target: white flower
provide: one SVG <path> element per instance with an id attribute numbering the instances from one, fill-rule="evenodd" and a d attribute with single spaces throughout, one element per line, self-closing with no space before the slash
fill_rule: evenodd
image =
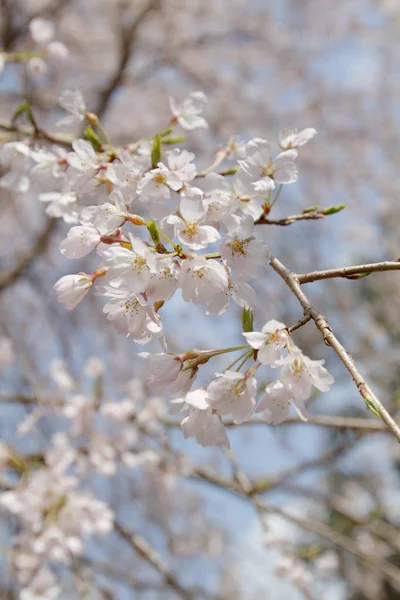
<path id="1" fill-rule="evenodd" d="M 129 290 L 122 288 L 115 288 L 107 287 L 104 295 L 110 298 L 104 307 L 103 312 L 107 315 L 107 319 L 113 321 L 115 326 L 122 332 L 132 335 L 133 338 L 140 338 L 145 330 L 147 331 L 147 321 L 148 317 L 153 317 L 151 310 L 146 301 L 141 294 L 134 294 Z"/>
<path id="2" fill-rule="evenodd" d="M 31 151 L 30 155 L 36 164 L 31 170 L 31 175 L 35 176 L 35 180 L 39 180 L 42 183 L 48 180 L 54 185 L 54 178 L 58 179 L 64 175 L 64 171 L 60 167 L 66 164 L 67 153 L 64 149 L 54 145 L 51 150 L 40 148 Z"/>
<path id="3" fill-rule="evenodd" d="M 12 341 L 8 338 L 4 337 L 0 337 L 0 373 L 10 364 L 14 361 L 14 353 Z"/>
<path id="4" fill-rule="evenodd" d="M 137 194 L 137 185 L 143 174 L 141 167 L 127 151 L 121 151 L 119 157 L 120 163 L 115 162 L 110 164 L 107 170 L 106 177 L 120 192 L 125 203 L 129 205 L 133 201 Z"/>
<path id="5" fill-rule="evenodd" d="M 70 259 L 78 259 L 88 255 L 93 250 L 94 250 L 101 240 L 101 236 L 97 229 L 90 225 L 79 225 L 71 228 L 67 234 L 67 238 L 62 241 L 59 246 L 61 254 Z"/>
<path id="6" fill-rule="evenodd" d="M 49 203 L 45 211 L 48 216 L 55 218 L 62 218 L 67 224 L 74 224 L 78 222 L 79 213 L 77 205 L 77 197 L 75 192 L 67 192 L 63 193 L 59 192 L 46 192 L 39 194 L 39 201 Z"/>
<path id="7" fill-rule="evenodd" d="M 203 112 L 207 103 L 207 98 L 204 93 L 197 91 L 189 94 L 180 106 L 179 106 L 173 98 L 169 98 L 170 107 L 172 114 L 178 122 L 184 129 L 191 130 L 198 128 L 208 128 L 208 124 L 204 118 L 200 116 Z"/>
<path id="8" fill-rule="evenodd" d="M 279 136 L 279 143 L 280 147 L 284 150 L 295 149 L 303 146 L 315 136 L 318 132 L 313 128 L 307 128 L 300 131 L 299 133 L 297 129 L 290 130 L 286 129 L 281 132 Z"/>
<path id="9" fill-rule="evenodd" d="M 0 163 L 8 168 L 8 172 L 0 178 L 0 187 L 9 189 L 19 193 L 24 193 L 28 191 L 30 187 L 30 180 L 26 173 L 30 164 L 30 159 L 31 151 L 28 145 L 22 142 L 9 142 L 2 145 L 0 151 Z"/>
<path id="10" fill-rule="evenodd" d="M 57 301 L 64 304 L 68 310 L 74 309 L 81 301 L 91 288 L 93 285 L 92 279 L 87 275 L 83 273 L 77 274 L 67 275 L 58 280 L 54 286 L 57 297 Z"/>
<path id="11" fill-rule="evenodd" d="M 74 382 L 69 373 L 66 364 L 64 360 L 60 358 L 61 359 L 54 359 L 50 362 L 49 367 L 49 374 L 53 381 L 57 384 L 58 388 L 62 391 L 71 391 L 74 387 Z"/>
<path id="12" fill-rule="evenodd" d="M 275 188 L 275 181 L 278 183 L 292 183 L 296 181 L 298 176 L 298 172 L 296 167 L 292 161 L 296 158 L 298 154 L 296 150 L 289 150 L 281 152 L 274 160 L 271 155 L 271 144 L 265 140 L 256 138 L 249 143 L 246 148 L 247 156 L 246 160 L 239 161 L 241 169 L 252 178 L 252 184 L 256 192 L 261 192 L 265 194 L 271 191 Z"/>
<path id="13" fill-rule="evenodd" d="M 193 180 L 196 174 L 196 167 L 192 162 L 195 157 L 194 154 L 185 150 L 175 149 L 167 153 L 167 161 L 168 167 L 161 162 L 157 164 L 159 168 L 169 172 L 174 173 L 182 185 L 187 183 Z M 171 186 L 175 190 L 181 189 Z"/>
<path id="14" fill-rule="evenodd" d="M 235 423 L 239 424 L 248 420 L 252 415 L 256 404 L 257 382 L 253 376 L 248 376 L 232 371 L 226 371 L 223 373 L 217 373 L 215 378 L 208 386 L 209 401 L 212 406 L 219 414 L 223 415 L 232 414 Z"/>
<path id="15" fill-rule="evenodd" d="M 253 234 L 254 230 L 254 220 L 249 216 L 245 216 L 241 220 L 237 219 L 238 225 L 223 238 L 220 249 L 221 255 L 229 266 L 235 268 L 238 277 L 242 279 L 249 279 L 254 276 L 256 269 L 260 266 L 265 265 L 268 257 L 268 250 L 265 244 L 261 241 L 256 239 Z"/>
<path id="16" fill-rule="evenodd" d="M 124 223 L 127 215 L 127 211 L 118 194 L 113 195 L 115 202 L 115 204 L 108 202 L 98 205 L 85 207 L 80 214 L 80 220 L 85 225 L 89 224 L 97 230 L 102 235 L 111 234 Z"/>
<path id="17" fill-rule="evenodd" d="M 200 256 L 190 255 L 181 264 L 181 269 L 179 279 L 179 286 L 181 287 L 183 299 L 187 302 L 191 301 L 198 304 L 210 305 L 217 295 L 228 292 L 228 275 L 223 265 L 212 259 L 208 260 Z"/>
<path id="18" fill-rule="evenodd" d="M 59 98 L 59 103 L 71 116 L 66 117 L 57 124 L 60 127 L 70 127 L 74 125 L 79 124 L 86 118 L 87 109 L 82 95 L 79 91 L 65 90 Z"/>
<path id="19" fill-rule="evenodd" d="M 198 389 L 186 394 L 185 398 L 181 398 L 171 401 L 172 406 L 171 411 L 173 414 L 179 411 L 183 414 L 183 418 L 181 422 L 181 428 L 183 429 L 185 439 L 192 437 L 196 437 L 197 441 L 203 446 L 218 445 L 229 447 L 229 444 L 224 427 L 219 417 L 214 413 L 210 405 L 207 390 L 202 389 Z"/>
<path id="20" fill-rule="evenodd" d="M 99 357 L 95 356 L 90 356 L 86 362 L 84 368 L 84 372 L 88 377 L 92 377 L 96 378 L 101 376 L 105 370 L 105 366 L 103 361 Z"/>
<path id="21" fill-rule="evenodd" d="M 288 356 L 276 362 L 277 365 L 282 365 L 283 367 L 280 378 L 282 382 L 291 392 L 296 399 L 305 400 L 309 398 L 311 394 L 313 386 L 323 392 L 329 391 L 329 386 L 335 381 L 331 374 L 322 366 L 325 360 L 313 360 L 303 354 L 300 349 L 296 347 L 289 352 Z"/>
<path id="22" fill-rule="evenodd" d="M 42 58 L 38 57 L 33 57 L 28 60 L 27 64 L 27 68 L 30 73 L 35 77 L 41 77 L 47 72 L 48 68 L 46 63 Z"/>
<path id="23" fill-rule="evenodd" d="M 276 425 L 281 423 L 286 420 L 289 415 L 289 409 L 292 403 L 302 420 L 306 421 L 307 419 L 306 411 L 304 403 L 301 399 L 295 399 L 291 391 L 278 380 L 266 386 L 265 393 L 262 397 L 258 406 L 257 407 L 256 412 L 263 412 L 265 419 L 268 424 Z"/>
<path id="24" fill-rule="evenodd" d="M 169 199 L 171 194 L 171 190 L 176 191 L 181 190 L 183 183 L 182 178 L 189 177 L 191 169 L 195 165 L 186 165 L 187 156 L 184 154 L 179 162 L 177 155 L 171 157 L 172 166 L 178 168 L 178 163 L 182 163 L 181 166 L 182 171 L 177 170 L 173 170 L 165 166 L 162 162 L 158 163 L 158 168 L 153 169 L 146 173 L 139 181 L 137 185 L 137 191 L 142 201 L 154 201 L 161 202 Z M 188 152 L 187 155 L 192 156 Z"/>
<path id="25" fill-rule="evenodd" d="M 237 209 L 239 204 L 238 200 L 233 193 L 232 186 L 227 182 L 225 177 L 217 173 L 208 173 L 204 179 L 200 184 L 200 186 L 204 193 L 204 204 L 207 210 L 206 218 L 209 223 L 218 223 Z"/>
<path id="26" fill-rule="evenodd" d="M 34 42 L 38 44 L 46 44 L 51 41 L 54 36 L 54 25 L 50 21 L 37 17 L 30 21 L 29 26 L 29 31 Z"/>
<path id="27" fill-rule="evenodd" d="M 149 385 L 157 391 L 165 389 L 171 384 L 175 382 L 182 368 L 182 362 L 178 355 L 164 353 L 152 354 L 145 352 L 139 353 L 139 355 L 143 358 L 147 359 L 148 372 L 149 378 Z"/>
<path id="28" fill-rule="evenodd" d="M 111 278 L 115 277 L 113 284 L 126 286 L 130 291 L 135 293 L 144 292 L 152 276 L 156 269 L 156 260 L 155 253 L 150 251 L 146 245 L 142 240 L 135 238 L 130 234 L 130 239 L 132 250 L 114 245 L 113 246 L 99 249 L 98 251 L 105 263 L 109 268 Z"/>
<path id="29" fill-rule="evenodd" d="M 287 333 L 285 332 L 286 326 L 282 323 L 275 320 L 270 320 L 265 324 L 260 332 L 243 332 L 243 334 L 250 346 L 259 351 L 257 357 L 260 362 L 265 365 L 271 365 L 282 357 L 282 351 L 285 347 L 287 342 Z"/>
<path id="30" fill-rule="evenodd" d="M 65 60 L 69 55 L 69 51 L 65 44 L 57 41 L 53 41 L 47 46 L 46 51 L 46 57 L 57 60 Z"/>
<path id="31" fill-rule="evenodd" d="M 146 289 L 146 294 L 155 301 L 165 301 L 170 299 L 174 294 L 178 287 L 178 283 L 180 270 L 175 261 L 170 258 L 158 258 L 155 264 L 155 272 L 153 273 Z"/>
<path id="32" fill-rule="evenodd" d="M 181 242 L 191 249 L 194 250 L 205 248 L 211 243 L 218 241 L 221 238 L 219 232 L 213 227 L 209 225 L 201 225 L 206 216 L 206 209 L 203 203 L 202 197 L 203 193 L 199 188 L 188 188 L 181 193 L 180 210 L 181 217 L 171 215 L 167 218 L 167 222 L 175 227 L 175 233 Z"/>
<path id="33" fill-rule="evenodd" d="M 67 154 L 67 161 L 70 166 L 67 173 L 70 189 L 74 188 L 77 191 L 84 188 L 97 173 L 98 171 L 98 166 L 95 152 L 91 144 L 85 140 L 79 139 L 72 142 L 72 146 L 74 151 Z"/>
<path id="34" fill-rule="evenodd" d="M 38 570 L 40 571 L 34 570 L 35 574 L 33 578 L 29 583 L 29 584 L 22 588 L 19 595 L 20 600 L 57 600 L 62 593 L 62 589 L 53 573 L 48 569 L 43 566 Z"/>

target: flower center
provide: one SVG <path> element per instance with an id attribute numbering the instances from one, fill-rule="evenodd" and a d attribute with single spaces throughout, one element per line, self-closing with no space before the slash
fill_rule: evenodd
<path id="1" fill-rule="evenodd" d="M 166 177 L 161 171 L 154 176 L 153 181 L 158 185 L 166 184 L 165 183 L 166 181 Z"/>
<path id="2" fill-rule="evenodd" d="M 231 245 L 232 251 L 235 255 L 236 254 L 246 255 L 245 244 L 244 240 L 240 240 L 236 237 L 234 241 Z"/>

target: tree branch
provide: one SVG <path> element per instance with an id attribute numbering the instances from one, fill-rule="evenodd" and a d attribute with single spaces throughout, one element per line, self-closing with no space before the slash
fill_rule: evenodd
<path id="1" fill-rule="evenodd" d="M 380 401 L 368 385 L 358 370 L 352 357 L 342 345 L 333 333 L 331 328 L 326 318 L 314 308 L 302 290 L 297 276 L 283 265 L 276 257 L 272 256 L 270 262 L 271 266 L 286 283 L 298 300 L 303 309 L 305 315 L 309 315 L 315 323 L 322 335 L 326 344 L 331 346 L 352 377 L 360 394 L 363 398 L 367 405 L 376 415 L 381 417 L 387 427 L 400 443 L 400 428 Z"/>
<path id="2" fill-rule="evenodd" d="M 51 235 L 56 225 L 56 219 L 48 219 L 46 224 L 37 238 L 33 247 L 22 256 L 16 266 L 11 270 L 7 272 L 0 272 L 0 292 L 15 282 L 31 264 L 46 248 Z"/>
<path id="3" fill-rule="evenodd" d="M 132 54 L 133 44 L 136 33 L 140 25 L 150 12 L 158 7 L 160 0 L 150 0 L 148 4 L 139 12 L 131 26 L 121 32 L 121 37 L 120 54 L 117 67 L 115 72 L 105 89 L 102 91 L 95 113 L 101 120 L 108 108 L 111 97 L 117 88 L 121 85 Z"/>
<path id="4" fill-rule="evenodd" d="M 180 596 L 186 600 L 192 600 L 196 596 L 197 592 L 191 592 L 182 586 L 158 554 L 148 543 L 143 537 L 136 533 L 133 533 L 127 530 L 124 526 L 117 522 L 114 522 L 114 528 L 121 536 L 139 555 L 156 569 L 162 576 L 166 584 L 176 591 Z"/>
<path id="5" fill-rule="evenodd" d="M 394 261 L 387 261 L 376 263 L 352 266 L 326 270 L 309 272 L 304 274 L 294 274 L 300 284 L 310 283 L 315 281 L 336 278 L 359 279 L 368 275 L 373 272 L 382 272 L 396 270 L 400 270 L 400 260 Z"/>

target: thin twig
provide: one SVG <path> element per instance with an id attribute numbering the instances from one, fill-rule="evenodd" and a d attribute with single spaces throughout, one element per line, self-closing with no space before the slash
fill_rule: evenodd
<path id="1" fill-rule="evenodd" d="M 387 271 L 400 270 L 400 260 L 394 261 L 387 261 L 376 263 L 352 266 L 326 270 L 316 271 L 303 274 L 295 274 L 298 281 L 301 284 L 322 280 L 334 278 L 359 279 L 359 276 L 365 276 L 373 272 L 383 272 Z"/>
<path id="2" fill-rule="evenodd" d="M 196 593 L 192 593 L 181 585 L 173 573 L 169 570 L 167 566 L 158 554 L 143 537 L 136 533 L 133 533 L 127 530 L 124 526 L 117 522 L 114 522 L 114 528 L 129 545 L 145 560 L 150 564 L 161 574 L 164 579 L 165 583 L 186 600 L 191 600 L 195 597 Z"/>
<path id="3" fill-rule="evenodd" d="M 302 307 L 305 315 L 310 316 L 323 336 L 324 340 L 327 345 L 331 346 L 352 377 L 360 394 L 363 398 L 367 405 L 376 415 L 381 417 L 387 427 L 400 443 L 400 428 L 380 401 L 368 385 L 358 370 L 352 357 L 342 345 L 333 333 L 331 328 L 326 318 L 314 308 L 302 290 L 296 275 L 292 272 L 275 257 L 271 256 L 270 265 L 286 283 L 298 300 Z"/>
<path id="4" fill-rule="evenodd" d="M 48 219 L 43 229 L 37 238 L 32 248 L 25 253 L 19 260 L 16 266 L 7 272 L 0 272 L 0 292 L 15 282 L 38 256 L 45 251 L 51 235 L 55 228 L 56 224 L 56 219 Z"/>
<path id="5" fill-rule="evenodd" d="M 97 106 L 95 112 L 97 116 L 101 119 L 107 111 L 112 96 L 123 81 L 125 73 L 131 58 L 134 40 L 138 29 L 143 21 L 150 12 L 158 8 L 160 0 L 150 0 L 148 4 L 137 15 L 131 26 L 126 29 L 121 31 L 120 36 L 120 54 L 115 72 L 107 85 L 102 92 Z"/>

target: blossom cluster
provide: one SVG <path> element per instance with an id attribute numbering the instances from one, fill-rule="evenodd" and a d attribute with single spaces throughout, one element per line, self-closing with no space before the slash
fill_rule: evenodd
<path id="1" fill-rule="evenodd" d="M 15 62 L 26 61 L 28 72 L 35 77 L 40 77 L 46 74 L 48 67 L 48 61 L 56 63 L 63 61 L 68 57 L 69 53 L 68 49 L 65 44 L 55 39 L 55 28 L 52 22 L 40 17 L 34 17 L 29 24 L 29 38 L 27 42 L 26 50 L 10 54 L 0 51 L 0 73 L 3 69 L 8 61 Z"/>
<path id="2" fill-rule="evenodd" d="M 178 356 L 168 353 L 161 316 L 161 308 L 179 289 L 184 301 L 204 306 L 207 315 L 222 315 L 232 300 L 248 315 L 257 305 L 256 294 L 250 282 L 268 265 L 270 253 L 256 226 L 277 201 L 282 186 L 296 182 L 298 175 L 296 161 L 299 151 L 317 132 L 312 128 L 282 132 L 276 144 L 258 137 L 246 143 L 231 139 L 218 153 L 212 166 L 200 171 L 194 161 L 196 156 L 185 148 L 169 148 L 181 139 L 170 137 L 176 126 L 188 131 L 208 127 L 203 115 L 207 100 L 203 92 L 192 92 L 181 104 L 170 99 L 171 117 L 168 126 L 151 139 L 145 139 L 122 148 L 114 148 L 95 114 L 89 111 L 80 92 L 67 90 L 60 99 L 60 104 L 69 113 L 62 126 L 89 124 L 84 139 L 73 139 L 70 152 L 58 145 L 44 148 L 24 142 L 11 142 L 2 146 L 0 160 L 11 168 L 0 180 L 0 186 L 26 191 L 33 181 L 41 187 L 39 199 L 47 204 L 47 215 L 63 219 L 70 228 L 59 248 L 64 257 L 75 260 L 94 254 L 98 257 L 97 268 L 91 273 L 66 274 L 55 285 L 56 298 L 70 310 L 74 309 L 90 291 L 105 298 L 104 313 L 113 326 L 141 345 L 154 338 L 160 342 L 163 353 L 157 354 L 141 353 L 148 359 L 152 382 L 180 396 L 172 401 L 172 409 L 182 413 L 182 427 L 186 437 L 193 436 L 203 445 L 228 443 L 221 417 L 231 414 L 235 424 L 249 420 L 254 411 L 263 411 L 268 422 L 278 424 L 288 416 L 289 406 L 293 405 L 302 419 L 306 418 L 304 402 L 310 397 L 312 386 L 326 392 L 333 380 L 320 361 L 311 360 L 295 345 L 285 324 L 271 320 L 257 333 L 246 327 L 243 359 L 236 371 L 230 367 L 216 376 L 207 387 L 191 391 L 199 366 L 217 355 L 236 350 L 190 351 Z M 263 365 L 281 369 L 280 377 L 268 385 L 258 405 L 256 372 Z M 225 159 L 235 161 L 228 168 L 217 170 Z M 243 374 L 239 371 L 249 360 L 253 364 Z M 80 403 L 71 399 L 70 411 Z"/>
<path id="3" fill-rule="evenodd" d="M 84 367 L 84 372 L 94 386 L 90 393 L 82 393 L 61 359 L 53 360 L 49 369 L 55 392 L 45 399 L 19 424 L 18 435 L 35 437 L 39 420 L 47 417 L 61 421 L 61 430 L 52 436 L 49 446 L 41 458 L 26 457 L 4 443 L 0 444 L 0 460 L 3 482 L 7 481 L 9 468 L 22 475 L 16 484 L 14 475 L 10 478 L 11 488 L 0 495 L 0 508 L 12 514 L 18 522 L 18 532 L 13 539 L 12 563 L 21 587 L 21 598 L 44 598 L 48 600 L 59 598 L 62 591 L 57 571 L 53 566 L 72 565 L 75 559 L 83 554 L 86 541 L 93 536 L 105 536 L 114 529 L 114 513 L 105 502 L 95 495 L 91 478 L 95 475 L 110 478 L 125 468 L 157 468 L 161 457 L 153 450 L 140 443 L 137 423 L 154 421 L 160 410 L 159 399 L 149 397 L 143 407 L 144 392 L 139 380 L 132 380 L 126 384 L 126 397 L 119 401 L 100 402 L 96 390 L 104 369 L 104 364 L 96 357 L 90 357 Z M 7 339 L 2 339 L 2 347 L 6 348 Z"/>

